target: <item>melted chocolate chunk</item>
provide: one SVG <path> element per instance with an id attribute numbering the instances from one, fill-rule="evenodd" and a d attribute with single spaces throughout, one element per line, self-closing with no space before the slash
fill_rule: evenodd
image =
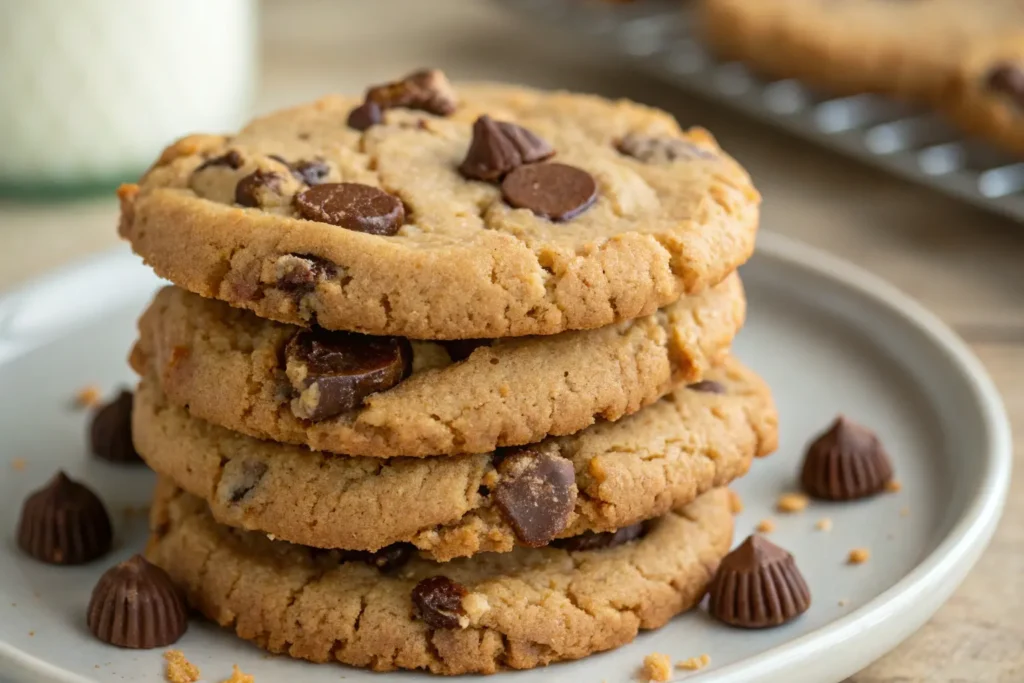
<path id="1" fill-rule="evenodd" d="M 336 273 L 336 268 L 334 264 L 318 257 L 307 255 L 290 254 L 279 257 L 275 263 L 275 280 L 278 287 L 283 290 L 298 293 L 305 293 L 313 290 L 316 284 L 325 278 L 333 277 Z"/>
<path id="2" fill-rule="evenodd" d="M 226 166 L 236 171 L 244 165 L 244 161 L 241 155 L 236 150 L 229 150 L 226 154 L 216 157 L 211 158 L 206 160 L 196 167 L 194 172 L 198 172 L 211 167 L 220 166 Z"/>
<path id="3" fill-rule="evenodd" d="M 493 498 L 501 514 L 510 525 L 521 543 L 531 547 L 539 547 L 547 544 L 567 527 L 576 501 L 575 471 L 570 460 L 553 454 L 541 453 L 528 448 L 522 448 L 505 455 L 498 466 L 499 480 L 493 492 Z"/>
<path id="4" fill-rule="evenodd" d="M 324 183 L 313 187 L 295 196 L 294 201 L 295 208 L 304 219 L 327 223 L 367 234 L 386 236 L 395 235 L 403 224 L 405 216 L 403 204 L 398 198 L 375 187 L 354 183 Z"/>
<path id="5" fill-rule="evenodd" d="M 647 163 L 671 163 L 678 160 L 709 159 L 716 158 L 713 153 L 700 147 L 688 140 L 665 136 L 648 136 L 632 133 L 626 136 L 617 143 L 616 148 L 621 153 Z"/>
<path id="6" fill-rule="evenodd" d="M 265 192 L 280 192 L 282 177 L 273 171 L 256 170 L 238 181 L 235 191 L 235 202 L 242 206 L 252 208 L 259 207 L 263 203 L 259 196 Z"/>
<path id="7" fill-rule="evenodd" d="M 465 158 L 459 167 L 460 172 L 465 178 L 488 181 L 496 180 L 523 164 L 541 161 L 554 155 L 554 150 L 543 140 L 525 128 L 511 123 L 494 121 L 486 114 L 477 119 L 473 126 L 473 137 Z"/>
<path id="8" fill-rule="evenodd" d="M 450 357 L 453 362 L 458 362 L 466 359 L 478 348 L 491 345 L 494 339 L 466 339 L 464 340 L 449 340 L 440 342 L 445 348 Z"/>
<path id="9" fill-rule="evenodd" d="M 581 169 L 561 163 L 541 163 L 520 166 L 507 175 L 501 185 L 504 200 L 513 207 L 529 209 L 538 216 L 555 221 L 567 221 L 581 214 L 595 202 L 597 195 L 597 186 L 593 177 Z"/>
<path id="10" fill-rule="evenodd" d="M 612 548 L 632 541 L 642 537 L 646 526 L 642 523 L 632 525 L 621 528 L 613 532 L 596 532 L 588 531 L 576 536 L 554 540 L 551 545 L 558 548 L 574 552 L 592 551 Z"/>
<path id="11" fill-rule="evenodd" d="M 355 130 L 364 131 L 368 130 L 369 128 L 382 122 L 383 118 L 381 107 L 375 102 L 367 101 L 351 110 L 347 119 L 347 125 Z"/>

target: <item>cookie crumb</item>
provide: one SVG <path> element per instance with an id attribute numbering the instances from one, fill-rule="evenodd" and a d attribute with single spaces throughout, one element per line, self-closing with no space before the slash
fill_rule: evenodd
<path id="1" fill-rule="evenodd" d="M 809 499 L 807 495 L 800 493 L 786 493 L 779 497 L 776 503 L 776 508 L 779 512 L 786 513 L 796 513 L 801 512 L 806 509 L 809 503 Z"/>
<path id="2" fill-rule="evenodd" d="M 775 523 L 771 518 L 767 518 L 760 521 L 756 527 L 757 531 L 764 534 L 772 533 L 776 527 Z"/>
<path id="3" fill-rule="evenodd" d="M 672 666 L 670 658 L 667 655 L 655 652 L 647 655 L 644 659 L 642 672 L 645 680 L 663 683 L 670 680 L 672 675 Z"/>
<path id="4" fill-rule="evenodd" d="M 710 656 L 707 654 L 702 654 L 698 657 L 694 657 L 681 661 L 676 664 L 676 668 L 691 671 L 696 671 L 704 668 L 710 664 L 711 660 Z"/>
<path id="5" fill-rule="evenodd" d="M 170 683 L 194 683 L 200 679 L 200 672 L 199 668 L 186 659 L 182 651 L 178 650 L 169 650 L 164 652 L 163 656 L 167 663 L 165 675 L 166 680 Z"/>
<path id="6" fill-rule="evenodd" d="M 223 680 L 221 683 L 255 683 L 255 679 L 253 675 L 243 673 L 239 668 L 237 664 L 233 664 L 232 673 L 231 677 Z"/>
<path id="7" fill-rule="evenodd" d="M 838 602 L 838 606 L 843 607 L 847 606 L 847 605 L 849 601 L 848 600 L 844 598 L 845 599 L 840 599 Z"/>
<path id="8" fill-rule="evenodd" d="M 730 489 L 728 491 L 731 512 L 736 515 L 742 512 L 744 508 L 744 505 L 741 497 L 737 493 Z"/>
<path id="9" fill-rule="evenodd" d="M 910 511 L 909 507 L 903 507 L 900 511 L 899 513 L 901 517 L 905 517 L 910 515 Z"/>
<path id="10" fill-rule="evenodd" d="M 815 523 L 815 528 L 821 531 L 825 531 L 826 532 L 832 530 L 833 523 L 831 519 L 827 517 L 820 519 Z"/>
<path id="11" fill-rule="evenodd" d="M 870 551 L 866 548 L 854 548 L 849 552 L 848 559 L 848 563 L 857 565 L 865 563 L 870 559 Z"/>
<path id="12" fill-rule="evenodd" d="M 10 463 L 12 468 L 17 472 L 21 472 L 25 470 L 27 464 L 24 458 L 13 458 Z"/>
<path id="13" fill-rule="evenodd" d="M 33 630 L 28 632 L 29 637 L 34 637 L 35 635 L 35 631 Z"/>
<path id="14" fill-rule="evenodd" d="M 884 490 L 888 492 L 895 493 L 901 491 L 902 485 L 899 481 L 895 479 L 891 479 L 884 485 Z"/>
<path id="15" fill-rule="evenodd" d="M 75 395 L 74 400 L 76 406 L 80 408 L 86 408 L 96 406 L 100 401 L 102 395 L 99 387 L 93 383 L 78 390 Z"/>

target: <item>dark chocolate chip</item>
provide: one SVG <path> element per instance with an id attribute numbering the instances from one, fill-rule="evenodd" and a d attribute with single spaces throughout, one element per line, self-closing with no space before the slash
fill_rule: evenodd
<path id="1" fill-rule="evenodd" d="M 278 258 L 275 262 L 275 277 L 276 285 L 282 290 L 299 293 L 305 293 L 312 290 L 316 284 L 325 278 L 332 277 L 336 274 L 336 265 L 318 257 L 308 255 L 288 254 Z"/>
<path id="2" fill-rule="evenodd" d="M 449 340 L 440 342 L 445 348 L 450 357 L 453 362 L 458 362 L 466 359 L 478 348 L 491 345 L 494 340 L 490 339 L 466 339 L 462 340 Z"/>
<path id="3" fill-rule="evenodd" d="M 840 415 L 827 431 L 814 440 L 806 451 L 801 474 L 801 483 L 807 493 L 816 498 L 838 501 L 858 499 L 882 492 L 894 475 L 889 457 L 876 434 L 872 431 Z"/>
<path id="4" fill-rule="evenodd" d="M 694 391 L 707 393 L 720 394 L 726 394 L 726 388 L 722 383 L 712 380 L 703 380 L 695 383 L 688 384 L 686 388 Z"/>
<path id="5" fill-rule="evenodd" d="M 105 554 L 110 550 L 112 539 L 111 523 L 106 508 L 96 494 L 89 488 L 72 480 L 60 470 L 45 487 L 32 493 L 24 502 L 19 521 L 17 539 L 19 547 L 27 554 L 43 562 L 60 565 L 75 565 L 89 562 Z"/>
<path id="6" fill-rule="evenodd" d="M 415 549 L 410 543 L 395 543 L 370 554 L 366 562 L 386 573 L 392 572 L 404 566 L 411 558 Z"/>
<path id="7" fill-rule="evenodd" d="M 92 453 L 98 457 L 114 463 L 142 463 L 133 443 L 131 422 L 132 416 L 133 395 L 130 391 L 122 390 L 115 399 L 99 408 L 93 417 L 90 428 L 90 444 Z"/>
<path id="8" fill-rule="evenodd" d="M 330 173 L 331 169 L 327 163 L 321 160 L 300 160 L 291 165 L 293 175 L 300 181 L 311 186 L 322 184 Z"/>
<path id="9" fill-rule="evenodd" d="M 261 461 L 246 460 L 242 465 L 239 472 L 235 472 L 233 477 L 229 481 L 229 503 L 237 504 L 246 498 L 259 484 L 266 473 L 268 468 L 267 464 Z"/>
<path id="10" fill-rule="evenodd" d="M 791 554 L 769 541 L 763 535 L 752 535 L 742 544 L 723 558 L 709 588 L 709 614 L 728 625 L 744 628 L 766 628 L 780 625 L 792 620 L 807 610 L 811 602 L 810 591 Z"/>
<path id="11" fill-rule="evenodd" d="M 442 575 L 422 579 L 413 589 L 411 595 L 416 616 L 433 628 L 449 629 L 464 628 L 468 623 L 462 601 L 468 592 L 464 586 Z"/>
<path id="12" fill-rule="evenodd" d="M 538 452 L 528 448 L 522 448 L 505 455 L 498 466 L 499 480 L 493 494 L 496 505 L 504 518 L 512 527 L 521 544 L 537 547 L 547 544 L 568 526 L 570 516 L 575 506 L 577 496 L 574 467 L 569 460 L 556 455 Z"/>
<path id="13" fill-rule="evenodd" d="M 539 163 L 520 166 L 506 176 L 501 186 L 504 200 L 513 207 L 529 209 L 539 216 L 556 221 L 570 220 L 580 214 L 593 204 L 597 195 L 597 186 L 593 177 L 582 169 L 559 163 Z"/>
<path id="14" fill-rule="evenodd" d="M 354 183 L 323 183 L 294 196 L 294 205 L 302 217 L 309 220 L 322 222 L 369 234 L 387 236 L 396 234 L 403 224 L 405 215 L 403 203 L 396 197 L 372 186 Z"/>
<path id="15" fill-rule="evenodd" d="M 244 161 L 240 154 L 234 150 L 229 150 L 226 154 L 216 157 L 211 158 L 206 160 L 196 167 L 195 172 L 198 172 L 214 166 L 227 166 L 236 171 L 244 165 Z"/>
<path id="16" fill-rule="evenodd" d="M 460 173 L 466 178 L 486 181 L 497 180 L 509 172 L 525 163 L 534 163 L 551 157 L 555 152 L 546 142 L 528 130 L 515 124 L 495 121 L 486 114 L 477 119 L 473 126 L 473 137 L 465 158 L 459 167 Z"/>
<path id="17" fill-rule="evenodd" d="M 1007 95 L 1018 104 L 1024 105 L 1024 65 L 1008 62 L 1002 62 L 992 67 L 986 76 L 986 85 L 990 90 Z"/>
<path id="18" fill-rule="evenodd" d="M 624 527 L 612 532 L 596 532 L 588 531 L 578 535 L 562 539 L 557 539 L 552 542 L 552 546 L 574 552 L 581 552 L 612 548 L 635 540 L 643 535 L 645 529 L 643 523 L 640 523 Z"/>
<path id="19" fill-rule="evenodd" d="M 93 590 L 87 612 L 87 622 L 90 632 L 102 642 L 120 647 L 136 649 L 149 649 L 166 646 L 178 641 L 186 631 L 188 625 L 186 605 L 180 593 L 166 572 L 161 568 L 150 563 L 139 554 L 113 567 L 103 574 Z"/>
<path id="20" fill-rule="evenodd" d="M 375 102 L 367 101 L 351 110 L 347 119 L 347 125 L 355 130 L 364 131 L 375 125 L 381 123 L 383 119 L 381 107 Z"/>
<path id="21" fill-rule="evenodd" d="M 398 107 L 420 110 L 440 116 L 448 116 L 456 109 L 457 98 L 451 85 L 442 71 L 434 69 L 425 69 L 413 73 L 398 81 L 370 88 L 367 92 L 365 101 L 375 103 L 382 109 Z"/>
<path id="22" fill-rule="evenodd" d="M 630 156 L 646 163 L 670 163 L 677 160 L 710 159 L 715 158 L 715 154 L 708 150 L 702 148 L 688 140 L 665 136 L 648 136 L 632 133 L 620 140 L 616 145 L 617 150 L 624 155 Z"/>
<path id="23" fill-rule="evenodd" d="M 411 372 L 412 352 L 408 339 L 394 337 L 377 337 L 351 333 L 316 329 L 302 331 L 290 340 L 285 349 L 286 373 L 298 395 L 291 405 L 297 416 L 315 421 L 326 419 L 354 409 L 360 405 L 366 396 L 391 388 L 401 381 Z"/>
<path id="24" fill-rule="evenodd" d="M 272 171 L 256 170 L 239 180 L 235 189 L 235 203 L 245 207 L 258 207 L 261 203 L 258 193 L 265 191 L 275 192 L 280 190 L 282 179 L 280 175 Z"/>

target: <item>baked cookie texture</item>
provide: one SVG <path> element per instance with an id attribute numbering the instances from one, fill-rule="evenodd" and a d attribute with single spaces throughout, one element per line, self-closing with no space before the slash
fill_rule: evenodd
<path id="1" fill-rule="evenodd" d="M 771 453 L 777 445 L 777 415 L 767 386 L 753 373 L 731 359 L 693 388 L 681 386 L 663 399 L 618 422 L 601 423 L 575 435 L 549 439 L 540 444 L 488 454 L 429 458 L 377 458 L 334 456 L 244 436 L 188 416 L 187 411 L 169 404 L 152 381 L 144 379 L 136 394 L 133 430 L 138 452 L 157 473 L 204 500 L 219 523 L 267 533 L 281 539 L 310 546 L 374 551 L 397 542 L 411 542 L 425 556 L 444 561 L 485 551 L 510 552 L 518 545 L 537 545 L 589 531 L 612 531 L 658 516 L 746 473 L 754 457 Z M 528 487 L 537 472 L 548 487 L 535 495 Z"/>
<path id="2" fill-rule="evenodd" d="M 704 38 L 722 56 L 748 62 L 756 69 L 777 78 L 797 78 L 831 92 L 843 94 L 878 92 L 944 106 L 969 54 L 994 43 L 1009 42 L 1018 46 L 1024 38 L 1024 6 L 1016 0 L 993 0 L 977 3 L 954 0 L 770 0 L 704 0 L 701 7 Z"/>
<path id="3" fill-rule="evenodd" d="M 945 108 L 951 119 L 967 132 L 983 138 L 1019 156 L 1024 155 L 1024 3 L 1016 6 L 1014 29 L 1009 37 L 995 37 L 971 49 L 964 57 L 953 91 Z M 977 7 L 978 11 L 990 11 Z"/>
<path id="4" fill-rule="evenodd" d="M 315 450 L 381 457 L 490 452 L 496 448 L 539 441 L 547 436 L 572 434 L 600 420 L 614 421 L 660 399 L 675 383 L 696 381 L 725 356 L 745 317 L 745 300 L 739 278 L 735 275 L 701 294 L 682 299 L 646 317 L 598 329 L 541 337 L 501 339 L 475 349 L 462 361 L 458 348 L 437 342 L 413 341 L 412 375 L 391 388 L 368 396 L 358 408 L 327 419 L 311 421 L 297 409 L 296 392 L 286 373 L 286 348 L 301 328 L 261 319 L 248 312 L 171 287 L 161 291 L 139 322 L 140 338 L 130 358 L 138 374 L 152 376 L 170 402 L 189 407 L 191 415 L 255 437 L 305 445 Z"/>
<path id="5" fill-rule="evenodd" d="M 138 184 L 122 186 L 120 233 L 158 274 L 192 292 L 252 310 L 261 317 L 302 325 L 422 339 L 487 338 L 544 334 L 599 327 L 650 314 L 687 293 L 697 293 L 721 281 L 753 253 L 760 198 L 743 169 L 702 129 L 683 131 L 669 114 L 627 101 L 501 85 L 459 85 L 454 109 L 446 116 L 398 106 L 384 109 L 379 122 L 360 131 L 345 124 L 360 99 L 334 96 L 258 119 L 234 136 L 191 135 L 171 145 Z M 552 161 L 586 170 L 596 184 L 596 201 L 570 219 L 556 222 L 505 202 L 498 183 L 466 179 L 458 170 L 469 149 L 474 121 L 485 114 L 500 122 L 519 124 L 554 150 Z M 404 212 L 405 224 L 393 235 L 372 234 L 299 217 L 295 200 L 313 181 L 359 183 L 381 188 L 400 201 L 374 231 Z M 516 196 L 529 198 L 529 184 L 519 183 Z M 542 200 L 562 200 L 553 185 Z M 238 184 L 245 178 L 274 182 Z"/>
<path id="6" fill-rule="evenodd" d="M 152 533 L 146 557 L 166 570 L 199 612 L 266 650 L 316 662 L 338 662 L 376 670 L 425 669 L 438 674 L 492 673 L 502 669 L 525 669 L 577 658 L 630 643 L 640 630 L 660 627 L 675 615 L 698 604 L 718 564 L 731 544 L 733 523 L 726 490 L 717 489 L 651 523 L 642 538 L 611 548 L 576 552 L 554 548 L 521 549 L 502 555 L 485 555 L 440 565 L 414 557 L 387 573 L 365 562 L 343 560 L 338 553 L 318 551 L 216 524 L 201 501 L 160 480 L 151 513 Z M 412 596 L 426 578 L 443 575 L 434 582 L 456 583 L 463 593 L 449 592 L 447 624 L 424 614 Z"/>

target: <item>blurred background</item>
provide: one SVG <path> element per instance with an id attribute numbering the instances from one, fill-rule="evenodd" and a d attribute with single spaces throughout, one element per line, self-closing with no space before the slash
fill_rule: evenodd
<path id="1" fill-rule="evenodd" d="M 704 125 L 750 171 L 764 196 L 763 227 L 832 251 L 884 277 L 923 302 L 962 335 L 985 362 L 1004 395 L 1019 435 L 1024 432 L 1024 225 L 894 177 L 756 121 L 728 107 L 687 94 L 669 82 L 641 72 L 599 40 L 582 40 L 551 24 L 508 9 L 495 0 L 176 0 L 172 4 L 126 0 L 0 0 L 0 288 L 7 289 L 52 268 L 117 245 L 114 189 L 119 182 L 135 180 L 168 142 L 189 132 L 232 130 L 252 115 L 335 91 L 361 93 L 368 85 L 393 80 L 418 67 L 442 67 L 452 80 L 489 79 L 626 97 L 667 109 L 685 125 Z M 1008 680 L 1024 642 L 1024 598 L 991 587 L 1018 585 L 1024 569 L 1024 485 L 1017 481 L 997 539 L 965 585 L 926 628 L 854 680 L 858 682 Z"/>

